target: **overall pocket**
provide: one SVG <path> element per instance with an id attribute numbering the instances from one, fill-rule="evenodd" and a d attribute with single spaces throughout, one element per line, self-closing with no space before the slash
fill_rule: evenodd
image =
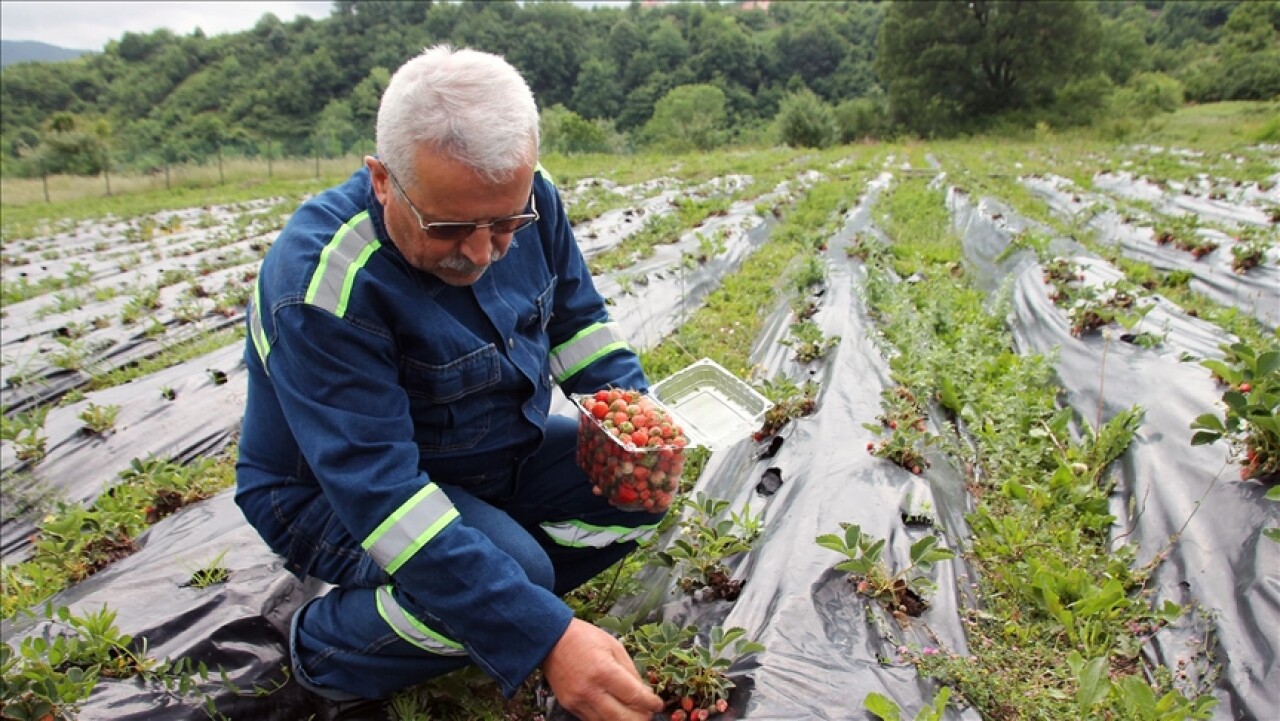
<path id="1" fill-rule="evenodd" d="M 476 446 L 489 431 L 492 401 L 484 391 L 498 384 L 501 376 L 500 359 L 497 349 L 490 344 L 443 364 L 432 364 L 405 357 L 401 364 L 402 383 L 407 393 L 414 426 L 414 439 L 422 452 L 437 452 L 467 450 Z"/>

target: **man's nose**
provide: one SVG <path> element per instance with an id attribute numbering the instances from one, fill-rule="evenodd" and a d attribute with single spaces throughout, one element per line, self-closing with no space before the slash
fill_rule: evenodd
<path id="1" fill-rule="evenodd" d="M 481 226 L 476 228 L 461 244 L 460 252 L 470 262 L 479 266 L 487 266 L 492 258 L 492 236 L 490 228 Z"/>

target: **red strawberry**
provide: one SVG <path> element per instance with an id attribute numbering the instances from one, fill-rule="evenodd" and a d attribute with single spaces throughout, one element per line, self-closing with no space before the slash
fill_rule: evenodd
<path id="1" fill-rule="evenodd" d="M 635 503 L 637 499 L 637 494 L 634 488 L 625 485 L 619 487 L 616 491 L 615 498 L 619 504 L 630 505 Z"/>
<path id="2" fill-rule="evenodd" d="M 726 699 L 718 699 L 715 703 L 715 710 L 719 713 L 724 713 L 729 709 L 729 705 Z"/>
<path id="3" fill-rule="evenodd" d="M 670 721 L 686 721 L 687 715 L 685 711 L 680 709 L 678 709 L 670 715 Z"/>
<path id="4" fill-rule="evenodd" d="M 692 698 L 688 696 L 684 696 L 680 702 L 681 708 L 687 712 L 692 712 L 694 708 L 694 702 Z"/>

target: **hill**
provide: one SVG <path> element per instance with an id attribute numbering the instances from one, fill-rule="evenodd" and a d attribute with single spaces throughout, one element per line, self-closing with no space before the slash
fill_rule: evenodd
<path id="1" fill-rule="evenodd" d="M 65 48 L 38 41 L 22 40 L 1 40 L 0 45 L 0 68 L 13 64 L 27 62 L 56 62 L 73 59 L 95 52 L 90 50 L 80 50 Z"/>

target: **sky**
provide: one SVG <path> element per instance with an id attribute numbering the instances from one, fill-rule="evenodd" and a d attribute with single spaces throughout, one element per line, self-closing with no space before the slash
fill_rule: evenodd
<path id="1" fill-rule="evenodd" d="M 219 1 L 209 2 L 154 1 L 150 2 L 81 2 L 0 0 L 0 38 L 7 40 L 34 40 L 70 49 L 101 51 L 108 41 L 122 37 L 125 32 L 149 32 L 164 27 L 180 35 L 188 35 L 198 26 L 207 36 L 250 29 L 269 11 L 286 23 L 303 14 L 319 19 L 328 17 L 332 8 L 330 0 L 283 2 Z"/>

